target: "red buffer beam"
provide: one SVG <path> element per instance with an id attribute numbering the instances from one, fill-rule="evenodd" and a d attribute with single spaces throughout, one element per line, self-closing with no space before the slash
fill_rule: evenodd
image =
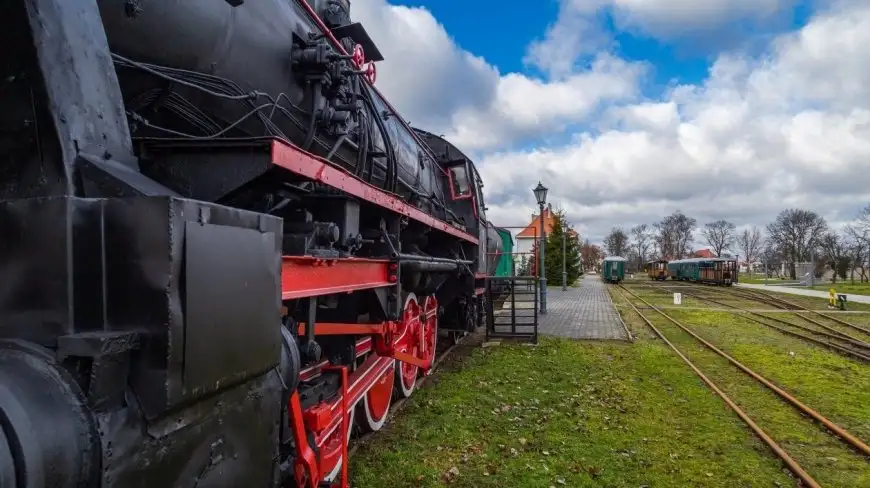
<path id="1" fill-rule="evenodd" d="M 276 140 L 271 143 L 271 158 L 272 164 L 279 166 L 296 174 L 341 190 L 353 196 L 397 213 L 473 244 L 479 244 L 479 240 L 471 235 L 406 203 L 396 196 L 367 183 L 343 170 L 338 168 L 299 148 L 283 141 Z"/>
<path id="2" fill-rule="evenodd" d="M 308 257 L 284 256 L 282 262 L 281 278 L 282 288 L 282 299 L 286 300 L 348 292 L 397 285 L 396 276 L 394 272 L 395 264 L 389 261 L 357 258 L 327 259 Z"/>

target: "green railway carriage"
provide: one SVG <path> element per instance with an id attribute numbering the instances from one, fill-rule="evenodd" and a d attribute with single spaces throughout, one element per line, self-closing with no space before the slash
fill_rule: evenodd
<path id="1" fill-rule="evenodd" d="M 627 259 L 620 256 L 609 256 L 604 259 L 602 265 L 602 279 L 607 282 L 614 283 L 619 283 L 625 279 L 625 266 Z"/>
<path id="2" fill-rule="evenodd" d="M 729 286 L 738 282 L 738 271 L 736 259 L 730 258 L 692 258 L 672 261 L 668 262 L 667 267 L 672 279 L 677 280 Z"/>
<path id="3" fill-rule="evenodd" d="M 513 238 L 509 230 L 501 228 L 495 228 L 495 230 L 501 238 L 502 242 L 502 253 L 498 261 L 494 274 L 495 276 L 504 277 L 512 276 L 515 274 L 513 250 L 514 246 Z"/>
<path id="4" fill-rule="evenodd" d="M 512 287 L 511 280 L 497 278 L 510 278 L 515 276 L 516 272 L 514 260 L 514 242 L 511 232 L 507 229 L 496 227 L 493 226 L 494 235 L 489 238 L 497 241 L 499 245 L 495 246 L 498 250 L 494 254 L 488 264 L 487 274 L 495 279 L 489 280 L 487 286 L 489 291 L 497 295 L 501 295 L 510 291 Z"/>

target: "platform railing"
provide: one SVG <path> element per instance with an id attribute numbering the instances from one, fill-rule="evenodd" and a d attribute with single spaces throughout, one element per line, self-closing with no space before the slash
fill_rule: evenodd
<path id="1" fill-rule="evenodd" d="M 486 339 L 514 339 L 526 341 L 537 344 L 538 334 L 539 293 L 538 278 L 533 276 L 488 276 L 486 280 Z"/>

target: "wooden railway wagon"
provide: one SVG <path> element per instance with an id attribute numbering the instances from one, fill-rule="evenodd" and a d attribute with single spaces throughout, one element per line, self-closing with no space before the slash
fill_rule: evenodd
<path id="1" fill-rule="evenodd" d="M 730 258 L 690 258 L 679 260 L 671 261 L 667 263 L 667 267 L 672 279 L 677 280 L 728 286 L 738 282 L 738 271 L 736 259 Z"/>
<path id="2" fill-rule="evenodd" d="M 654 260 L 646 263 L 644 268 L 646 273 L 651 280 L 657 280 L 662 281 L 667 279 L 670 274 L 668 268 L 668 260 Z"/>
<path id="3" fill-rule="evenodd" d="M 625 265 L 628 259 L 618 256 L 608 256 L 603 260 L 602 267 L 602 279 L 607 282 L 612 283 L 619 283 L 625 279 Z"/>

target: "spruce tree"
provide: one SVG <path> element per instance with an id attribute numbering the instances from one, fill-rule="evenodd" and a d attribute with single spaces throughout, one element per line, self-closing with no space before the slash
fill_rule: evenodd
<path id="1" fill-rule="evenodd" d="M 553 211 L 553 226 L 550 233 L 546 237 L 545 270 L 548 286 L 561 286 L 562 280 L 562 249 L 563 245 L 562 240 L 563 234 L 572 230 L 563 211 Z M 580 246 L 576 235 L 566 234 L 565 249 L 567 257 L 566 268 L 567 282 L 569 286 L 576 282 L 580 275 Z"/>

